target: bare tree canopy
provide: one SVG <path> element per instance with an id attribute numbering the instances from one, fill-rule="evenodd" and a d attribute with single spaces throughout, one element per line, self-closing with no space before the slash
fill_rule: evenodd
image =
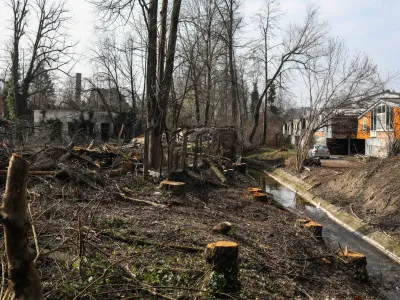
<path id="1" fill-rule="evenodd" d="M 39 0 L 34 2 L 26 0 L 12 0 L 8 1 L 13 13 L 12 28 L 13 32 L 12 47 L 10 51 L 12 69 L 13 87 L 15 98 L 15 116 L 18 118 L 23 116 L 26 112 L 30 90 L 31 83 L 45 72 L 49 72 L 61 70 L 71 62 L 73 58 L 73 45 L 66 42 L 66 25 L 70 18 L 69 12 L 65 9 L 66 1 Z M 21 59 L 22 51 L 26 44 L 29 55 L 25 70 L 25 64 Z M 28 29 L 27 21 L 32 22 L 32 17 L 38 25 L 32 33 Z"/>

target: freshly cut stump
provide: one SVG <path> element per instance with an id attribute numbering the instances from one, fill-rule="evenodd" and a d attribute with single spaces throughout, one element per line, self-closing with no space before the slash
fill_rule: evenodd
<path id="1" fill-rule="evenodd" d="M 250 187 L 247 189 L 250 194 L 252 194 L 256 192 L 261 193 L 263 190 L 260 188 L 256 188 Z"/>
<path id="2" fill-rule="evenodd" d="M 305 228 L 311 231 L 315 237 L 322 237 L 322 232 L 323 226 L 320 224 L 312 220 L 304 225 L 304 229 Z"/>
<path id="3" fill-rule="evenodd" d="M 160 183 L 160 189 L 162 190 L 169 191 L 176 195 L 184 195 L 185 193 L 185 186 L 186 184 L 182 182 L 178 182 L 174 181 L 165 180 Z"/>
<path id="4" fill-rule="evenodd" d="M 344 250 L 340 249 L 337 254 L 341 258 L 346 262 L 348 266 L 349 266 L 354 269 L 353 270 L 354 277 L 362 282 L 367 282 L 369 278 L 368 272 L 366 268 L 367 264 L 367 259 L 365 255 L 361 253 L 355 252 L 348 250 L 348 246 L 345 246 Z"/>
<path id="5" fill-rule="evenodd" d="M 305 228 L 311 231 L 315 237 L 321 238 L 322 236 L 322 232 L 323 226 L 315 221 L 307 217 L 304 218 L 298 219 L 297 218 L 297 223 L 301 225 Z"/>
<path id="6" fill-rule="evenodd" d="M 252 195 L 253 195 L 253 199 L 259 201 L 267 201 L 268 199 L 267 195 L 263 193 L 259 192 L 253 192 Z"/>
<path id="7" fill-rule="evenodd" d="M 357 265 L 361 267 L 365 267 L 367 264 L 367 260 L 365 255 L 361 253 L 355 252 L 348 250 L 348 246 L 345 246 L 344 250 L 343 251 L 341 250 L 338 251 L 338 256 L 344 259 L 350 264 L 352 264 Z"/>
<path id="8" fill-rule="evenodd" d="M 207 266 L 207 274 L 205 278 L 206 282 L 205 283 L 207 289 L 214 293 L 224 293 L 226 294 L 239 292 L 240 288 L 240 283 L 238 277 L 239 272 L 238 263 L 238 258 L 239 248 L 237 243 L 228 241 L 219 241 L 215 243 L 208 244 L 205 251 L 205 255 Z M 219 298 L 224 298 L 224 295 L 213 294 Z"/>

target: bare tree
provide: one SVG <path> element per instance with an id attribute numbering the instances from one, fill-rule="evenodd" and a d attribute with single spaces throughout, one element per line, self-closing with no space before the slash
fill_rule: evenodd
<path id="1" fill-rule="evenodd" d="M 259 113 L 262 102 L 263 99 L 270 87 L 285 69 L 293 68 L 292 64 L 296 65 L 298 64 L 302 65 L 305 64 L 317 54 L 314 51 L 322 42 L 327 33 L 327 24 L 318 20 L 318 9 L 311 6 L 307 8 L 307 14 L 304 23 L 300 25 L 297 24 L 289 26 L 277 54 L 273 60 L 274 70 L 271 74 L 270 78 L 267 82 L 263 92 L 256 104 L 252 128 L 249 137 L 249 143 L 252 144 L 259 122 Z"/>
<path id="2" fill-rule="evenodd" d="M 272 58 L 270 51 L 279 46 L 273 42 L 276 37 L 276 32 L 279 28 L 279 21 L 283 14 L 279 4 L 273 0 L 266 0 L 263 9 L 255 15 L 255 19 L 258 27 L 260 31 L 262 40 L 259 47 L 258 46 L 255 50 L 260 53 L 259 57 L 263 64 L 264 64 L 265 86 L 269 85 L 268 84 L 268 71 Z M 265 92 L 264 107 L 264 120 L 263 133 L 262 144 L 266 144 L 267 134 L 267 120 L 268 100 L 268 96 Z M 255 115 L 255 112 L 252 114 Z"/>
<path id="3" fill-rule="evenodd" d="M 231 103 L 232 119 L 232 124 L 235 124 L 239 134 L 239 130 L 242 126 L 242 117 L 240 113 L 240 109 L 241 105 L 238 96 L 238 84 L 235 61 L 235 37 L 240 27 L 242 22 L 242 18 L 238 14 L 238 10 L 240 6 L 240 2 L 236 0 L 225 0 L 221 1 L 218 1 L 217 8 L 220 15 L 222 19 L 222 25 L 225 30 L 225 34 L 221 35 L 225 43 L 226 47 L 227 60 L 229 72 L 230 92 Z"/>
<path id="4" fill-rule="evenodd" d="M 97 68 L 97 73 L 96 75 L 98 79 L 97 81 L 105 82 L 107 87 L 109 90 L 113 88 L 118 92 L 116 93 L 118 105 L 118 111 L 120 114 L 123 110 L 123 106 L 125 99 L 122 95 L 124 83 L 123 76 L 121 69 L 123 57 L 121 52 L 118 46 L 116 41 L 115 36 L 107 36 L 105 37 L 100 37 L 96 45 L 92 49 L 93 56 L 92 60 Z M 91 81 L 89 83 L 93 86 L 95 82 Z M 102 92 L 97 85 L 96 90 Z"/>
<path id="5" fill-rule="evenodd" d="M 17 118 L 24 116 L 26 113 L 28 101 L 30 94 L 30 86 L 33 81 L 45 72 L 51 72 L 56 70 L 60 70 L 70 62 L 73 54 L 72 49 L 74 45 L 65 43 L 66 30 L 65 26 L 69 19 L 68 12 L 65 7 L 66 1 L 39 0 L 35 1 L 23 0 L 10 0 L 8 1 L 13 13 L 12 27 L 13 33 L 13 46 L 10 51 L 12 66 L 13 87 L 15 95 L 15 114 Z M 28 52 L 30 55 L 25 73 L 21 72 L 21 56 L 22 46 L 24 42 L 28 44 Z M 37 29 L 32 33 L 28 32 L 27 21 L 32 22 L 32 16 L 37 16 Z"/>
<path id="6" fill-rule="evenodd" d="M 149 142 L 149 160 L 151 167 L 160 168 L 162 163 L 162 146 L 161 141 L 162 135 L 166 128 L 166 121 L 167 107 L 172 84 L 177 36 L 179 19 L 180 14 L 181 0 L 174 0 L 170 21 L 169 37 L 167 49 L 165 57 L 165 66 L 163 65 L 164 59 L 162 58 L 159 59 L 159 69 L 164 68 L 163 78 L 158 78 L 159 82 L 160 82 L 158 95 L 153 99 L 153 90 L 149 95 L 151 100 L 148 103 L 148 127 L 152 128 L 152 133 Z M 152 45 L 157 44 L 157 28 L 154 29 L 155 39 L 150 39 L 151 24 L 150 21 L 149 30 L 148 68 L 147 77 L 149 78 L 154 76 L 152 72 L 153 63 L 157 62 L 156 50 L 150 49 Z M 149 19 L 154 19 L 154 12 L 152 11 L 150 5 L 149 14 Z M 148 84 L 148 90 L 153 88 L 152 84 Z M 151 82 L 152 83 L 154 79 L 158 79 L 156 74 L 155 77 Z M 155 7 L 155 15 L 157 12 L 157 7 Z"/>
<path id="7" fill-rule="evenodd" d="M 347 110 L 361 99 L 365 98 L 383 90 L 385 85 L 389 79 L 382 81 L 378 73 L 377 66 L 365 55 L 358 53 L 351 55 L 342 41 L 330 38 L 325 40 L 315 52 L 316 55 L 298 67 L 300 73 L 306 87 L 308 93 L 307 98 L 310 107 L 310 111 L 307 120 L 306 127 L 301 131 L 297 148 L 297 170 L 300 171 L 307 156 L 310 144 L 312 143 L 314 134 L 317 130 L 333 123 L 335 119 L 345 115 Z"/>
<path id="8" fill-rule="evenodd" d="M 145 150 L 145 160 L 149 162 L 152 167 L 157 168 L 161 167 L 162 149 L 162 145 L 161 141 L 162 135 L 166 128 L 166 119 L 167 107 L 171 90 L 174 67 L 175 54 L 175 50 L 180 12 L 181 0 L 174 0 L 172 4 L 172 10 L 169 25 L 168 43 L 167 40 L 167 26 L 168 0 L 163 0 L 161 12 L 161 33 L 159 39 L 157 30 L 158 22 L 158 0 L 150 0 L 148 4 L 144 0 L 139 0 L 138 3 L 141 9 L 143 17 L 145 21 L 147 30 L 146 59 L 145 85 L 146 89 L 147 115 L 147 127 L 151 129 L 146 131 L 150 134 L 148 141 L 148 149 Z M 104 17 L 108 26 L 120 17 L 126 23 L 132 19 L 135 11 L 135 1 L 131 0 L 113 0 L 101 1 L 93 0 L 92 2 L 104 13 Z M 159 49 L 157 54 L 157 44 Z"/>

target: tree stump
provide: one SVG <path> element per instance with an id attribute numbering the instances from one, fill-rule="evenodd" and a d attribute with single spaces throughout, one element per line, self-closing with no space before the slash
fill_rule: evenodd
<path id="1" fill-rule="evenodd" d="M 259 192 L 253 192 L 252 195 L 254 200 L 261 201 L 267 201 L 268 199 L 266 194 Z"/>
<path id="2" fill-rule="evenodd" d="M 224 171 L 224 175 L 229 178 L 233 178 L 235 174 L 235 170 L 233 169 L 227 169 Z"/>
<path id="3" fill-rule="evenodd" d="M 315 237 L 321 238 L 322 236 L 322 232 L 323 226 L 315 221 L 307 217 L 304 218 L 298 219 L 297 218 L 297 223 L 304 227 L 305 228 L 311 231 Z"/>
<path id="4" fill-rule="evenodd" d="M 348 246 L 345 246 L 344 250 L 342 252 L 342 249 L 338 251 L 338 256 L 344 259 L 347 263 L 361 267 L 365 267 L 367 264 L 367 260 L 365 255 L 361 253 L 355 252 L 348 250 Z"/>
<path id="5" fill-rule="evenodd" d="M 311 231 L 315 237 L 322 237 L 322 232 L 323 226 L 320 224 L 314 221 L 310 221 L 304 225 L 304 229 L 305 228 Z"/>
<path id="6" fill-rule="evenodd" d="M 224 293 L 226 294 L 239 292 L 240 288 L 240 283 L 238 277 L 239 273 L 238 262 L 238 258 L 239 248 L 237 243 L 228 241 L 219 241 L 215 243 L 208 244 L 205 251 L 205 255 L 207 266 L 207 274 L 205 278 L 206 282 L 205 283 L 206 287 L 211 291 L 215 293 Z M 223 298 L 223 295 L 214 294 L 216 297 Z"/>
<path id="7" fill-rule="evenodd" d="M 367 264 L 367 260 L 365 255 L 361 253 L 350 251 L 346 245 L 345 248 L 338 251 L 338 256 L 344 260 L 349 267 L 353 268 L 353 271 L 354 277 L 362 282 L 367 282 L 369 278 L 368 272 L 366 268 Z"/>
<path id="8" fill-rule="evenodd" d="M 39 275 L 34 264 L 35 252 L 29 247 L 28 232 L 30 226 L 28 216 L 26 209 L 26 196 L 28 171 L 30 163 L 17 154 L 13 154 L 9 166 L 5 192 L 3 198 L 3 204 L 0 210 L 0 220 L 4 226 L 5 245 L 8 263 L 8 270 L 10 282 L 6 295 L 3 299 L 15 299 L 38 300 L 43 299 L 42 289 Z"/>
<path id="9" fill-rule="evenodd" d="M 247 163 L 239 163 L 235 165 L 235 169 L 240 173 L 244 175 L 246 174 L 247 167 Z"/>
<path id="10" fill-rule="evenodd" d="M 162 190 L 169 191 L 173 194 L 178 195 L 184 195 L 185 193 L 185 186 L 186 184 L 182 182 L 178 182 L 174 181 L 165 180 L 160 183 L 160 189 Z"/>
<path id="11" fill-rule="evenodd" d="M 254 188 L 250 187 L 246 190 L 251 194 L 256 193 L 256 192 L 261 193 L 263 190 L 260 188 Z"/>

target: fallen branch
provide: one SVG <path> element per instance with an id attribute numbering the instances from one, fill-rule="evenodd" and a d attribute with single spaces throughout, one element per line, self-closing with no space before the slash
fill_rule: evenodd
<path id="1" fill-rule="evenodd" d="M 109 237 L 115 240 L 123 242 L 129 244 L 135 244 L 143 246 L 146 245 L 154 246 L 164 248 L 168 248 L 185 252 L 192 253 L 197 253 L 202 252 L 205 250 L 203 248 L 199 248 L 190 246 L 177 245 L 169 244 L 165 244 L 147 240 L 139 238 L 133 237 L 127 237 L 119 234 L 115 232 L 112 232 L 107 230 L 100 233 L 103 235 Z"/>
<path id="2" fill-rule="evenodd" d="M 226 178 L 214 164 L 210 160 L 206 159 L 204 160 L 209 164 L 210 168 L 223 184 L 224 183 L 228 180 Z"/>
<path id="3" fill-rule="evenodd" d="M 29 171 L 28 174 L 34 176 L 54 176 L 56 173 L 56 171 Z M 0 175 L 7 175 L 8 170 L 0 170 Z"/>
<path id="4" fill-rule="evenodd" d="M 232 162 L 230 158 L 225 157 L 221 156 L 215 156 L 203 153 L 202 155 L 205 157 L 210 158 L 214 160 L 223 160 L 228 162 Z M 194 156 L 194 154 L 192 151 L 191 153 L 187 153 L 187 155 Z"/>
<path id="5" fill-rule="evenodd" d="M 141 289 L 148 292 L 153 295 L 157 297 L 159 297 L 170 300 L 178 300 L 175 298 L 169 297 L 169 296 L 158 293 L 155 289 L 148 285 L 143 283 L 143 282 L 138 281 L 135 275 L 130 270 L 128 266 L 121 266 L 126 272 L 130 277 L 143 286 Z M 143 288 L 144 287 L 146 288 Z"/>
<path id="6" fill-rule="evenodd" d="M 354 212 L 352 208 L 352 203 L 349 205 L 351 213 L 359 220 L 361 220 Z"/>
<path id="7" fill-rule="evenodd" d="M 156 207 L 162 208 L 166 208 L 166 206 L 162 204 L 155 203 L 150 201 L 143 200 L 131 198 L 127 196 L 123 193 L 121 192 L 119 193 L 115 192 L 114 194 L 119 196 L 126 200 L 128 200 L 132 202 L 144 204 L 149 205 Z"/>

